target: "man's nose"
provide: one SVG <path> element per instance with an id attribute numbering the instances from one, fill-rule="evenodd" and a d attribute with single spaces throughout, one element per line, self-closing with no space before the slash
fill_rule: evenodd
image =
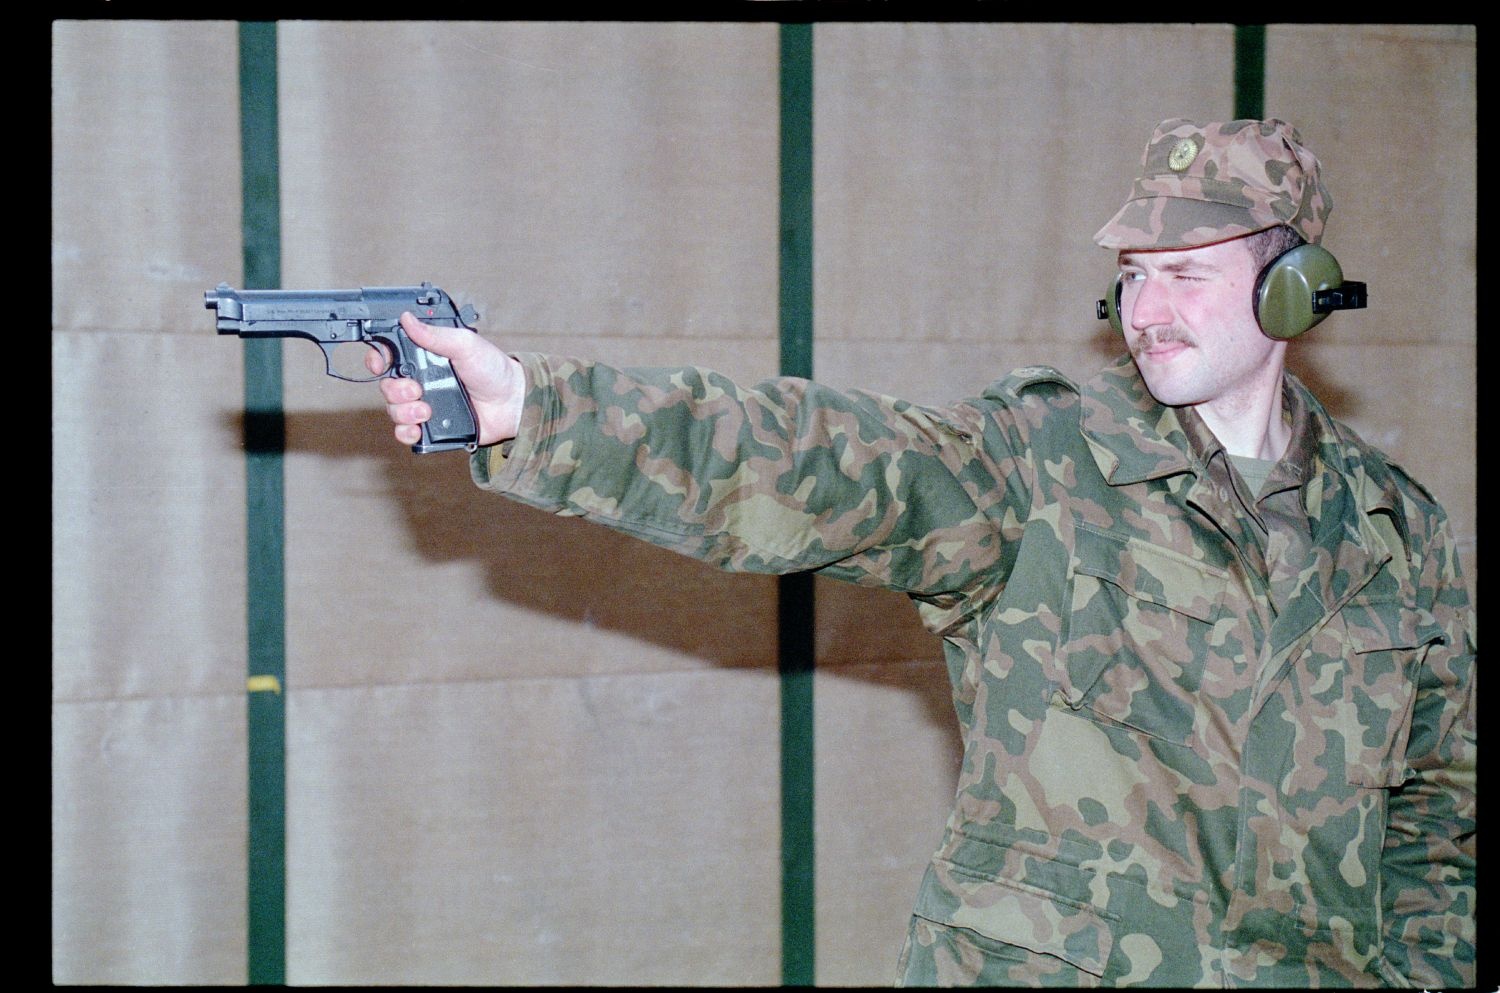
<path id="1" fill-rule="evenodd" d="M 1171 323 L 1173 318 L 1166 289 L 1159 278 L 1144 276 L 1139 278 L 1133 285 L 1134 293 L 1128 294 L 1131 299 L 1126 303 L 1130 308 L 1130 324 L 1135 330 L 1140 331 L 1155 326 Z"/>

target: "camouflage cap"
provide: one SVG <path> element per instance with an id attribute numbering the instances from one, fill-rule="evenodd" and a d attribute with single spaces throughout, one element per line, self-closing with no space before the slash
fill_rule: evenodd
<path id="1" fill-rule="evenodd" d="M 1214 243 L 1284 224 L 1313 244 L 1319 241 L 1333 202 L 1319 175 L 1319 164 L 1291 125 L 1276 119 L 1203 124 L 1177 118 L 1158 124 L 1144 152 L 1141 172 L 1124 207 L 1094 236 L 1098 245 L 1115 249 L 1172 249 Z"/>

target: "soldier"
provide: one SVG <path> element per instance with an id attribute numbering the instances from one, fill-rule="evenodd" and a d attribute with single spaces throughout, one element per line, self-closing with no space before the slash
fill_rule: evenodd
<path id="1" fill-rule="evenodd" d="M 1418 482 L 1336 420 L 1283 365 L 1287 339 L 1319 320 L 1301 295 L 1282 300 L 1276 286 L 1326 262 L 1318 245 L 1331 207 L 1317 161 L 1281 120 L 1205 124 L 1174 119 L 1156 128 L 1128 202 L 1095 238 L 1118 253 L 1119 280 L 1107 306 L 1130 352 L 1083 384 L 1045 367 L 1022 368 L 973 398 L 939 409 L 783 377 L 746 389 L 702 369 L 626 370 L 535 354 L 508 355 L 475 334 L 402 320 L 417 344 L 449 357 L 476 406 L 482 446 L 470 464 L 475 483 L 537 507 L 579 515 L 731 570 L 806 571 L 904 591 L 943 643 L 965 750 L 954 808 L 919 890 L 899 973 L 906 985 L 1472 985 L 1474 977 L 1475 811 L 1474 619 L 1444 511 Z M 397 440 L 411 445 L 429 412 L 413 380 L 381 381 Z"/>

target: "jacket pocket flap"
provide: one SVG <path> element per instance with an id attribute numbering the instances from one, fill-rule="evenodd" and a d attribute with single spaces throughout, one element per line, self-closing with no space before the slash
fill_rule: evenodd
<path id="1" fill-rule="evenodd" d="M 1357 599 L 1347 604 L 1340 612 L 1348 632 L 1350 647 L 1358 654 L 1387 650 L 1411 650 L 1430 643 L 1446 641 L 1446 637 L 1430 611 L 1396 600 L 1363 600 Z"/>
<path id="2" fill-rule="evenodd" d="M 1131 596 L 1210 623 L 1218 618 L 1229 576 L 1225 571 L 1195 560 L 1174 550 L 1079 523 L 1075 528 L 1076 571 L 1110 583 Z"/>
<path id="3" fill-rule="evenodd" d="M 991 939 L 1059 958 L 1094 976 L 1102 976 L 1113 944 L 1113 931 L 1091 904 L 1081 903 L 1023 883 L 981 875 L 940 858 L 930 866 L 919 892 L 914 914 L 937 923 L 965 928 Z"/>

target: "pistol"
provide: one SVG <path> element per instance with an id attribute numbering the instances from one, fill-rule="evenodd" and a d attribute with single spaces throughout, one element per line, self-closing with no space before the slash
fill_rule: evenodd
<path id="1" fill-rule="evenodd" d="M 243 339 L 297 337 L 313 340 L 324 352 L 328 376 L 351 382 L 369 382 L 382 378 L 405 377 L 417 380 L 433 413 L 431 419 L 421 425 L 421 439 L 411 450 L 419 454 L 457 449 L 473 452 L 477 447 L 476 417 L 465 387 L 454 373 L 448 359 L 417 346 L 398 324 L 402 311 L 410 311 L 422 321 L 436 326 L 474 328 L 469 325 L 478 318 L 472 307 L 456 308 L 449 294 L 427 282 L 417 286 L 304 291 L 236 290 L 224 283 L 204 294 L 205 308 L 216 310 L 218 334 L 237 334 Z M 353 377 L 335 369 L 334 351 L 350 343 L 387 346 L 390 363 L 383 372 L 367 377 Z"/>

